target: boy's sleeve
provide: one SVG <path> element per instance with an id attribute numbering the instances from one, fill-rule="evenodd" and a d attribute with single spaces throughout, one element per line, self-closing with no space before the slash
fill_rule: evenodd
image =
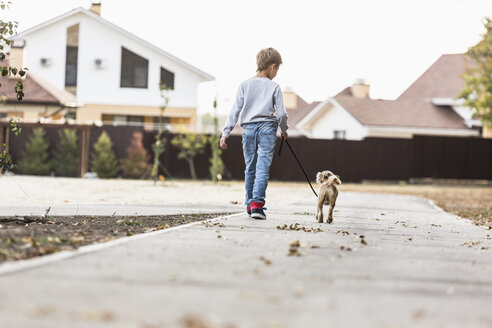
<path id="1" fill-rule="evenodd" d="M 241 84 L 238 89 L 236 96 L 236 99 L 234 104 L 230 111 L 229 115 L 226 121 L 225 125 L 223 129 L 222 136 L 227 138 L 230 134 L 237 122 L 241 111 L 244 104 L 244 98 L 243 85 Z"/>
<path id="2" fill-rule="evenodd" d="M 277 114 L 277 117 L 281 131 L 282 135 L 286 133 L 289 127 L 287 123 L 288 116 L 286 111 L 284 107 L 283 98 L 280 86 L 277 86 L 275 90 L 274 96 L 275 106 Z"/>

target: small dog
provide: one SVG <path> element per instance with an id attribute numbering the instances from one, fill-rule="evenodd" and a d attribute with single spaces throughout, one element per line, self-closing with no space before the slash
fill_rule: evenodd
<path id="1" fill-rule="evenodd" d="M 323 214 L 322 210 L 324 205 L 329 205 L 329 211 L 327 219 L 327 223 L 333 223 L 333 212 L 338 194 L 338 190 L 336 186 L 341 184 L 340 178 L 331 172 L 327 170 L 326 171 L 318 172 L 316 176 L 316 182 L 321 185 L 318 193 L 318 197 L 317 210 L 316 217 L 319 223 L 323 223 Z"/>

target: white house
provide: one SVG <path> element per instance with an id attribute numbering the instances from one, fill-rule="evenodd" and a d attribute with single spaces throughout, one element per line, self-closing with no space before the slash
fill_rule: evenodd
<path id="1" fill-rule="evenodd" d="M 416 135 L 479 137 L 482 129 L 480 121 L 473 119 L 471 109 L 462 106 L 456 98 L 465 85 L 461 75 L 465 68 L 466 60 L 464 55 L 460 54 L 442 56 L 403 93 L 395 100 L 381 100 L 369 98 L 369 85 L 361 81 L 320 103 L 301 120 L 296 124 L 296 128 L 309 138 L 344 139 L 360 140 L 369 137 L 382 137 L 411 138 Z M 488 131 L 484 129 L 483 135 L 487 136 Z"/>
<path id="2" fill-rule="evenodd" d="M 90 9 L 78 8 L 47 21 L 15 36 L 10 60 L 29 68 L 29 72 L 42 77 L 57 88 L 68 91 L 76 96 L 79 107 L 74 114 L 76 121 L 83 123 L 96 121 L 121 122 L 157 123 L 160 112 L 159 106 L 163 103 L 160 93 L 159 80 L 169 88 L 169 104 L 164 114 L 166 123 L 196 126 L 197 90 L 199 83 L 214 80 L 212 76 L 102 18 L 100 14 L 100 3 L 94 3 Z"/>

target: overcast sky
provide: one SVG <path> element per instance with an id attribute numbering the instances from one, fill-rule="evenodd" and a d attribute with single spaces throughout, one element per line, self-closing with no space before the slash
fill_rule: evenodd
<path id="1" fill-rule="evenodd" d="M 110 21 L 216 77 L 217 81 L 200 89 L 200 108 L 204 110 L 211 106 L 216 87 L 219 92 L 219 102 L 223 111 L 228 110 L 240 82 L 255 74 L 255 56 L 259 49 L 272 46 L 279 50 L 284 62 L 275 80 L 284 88 L 291 88 L 307 101 L 322 100 L 335 94 L 358 78 L 365 78 L 371 84 L 371 98 L 395 99 L 442 54 L 464 52 L 479 41 L 484 30 L 482 19 L 492 15 L 492 0 L 262 0 L 138 0 L 102 0 L 102 17 Z M 6 17 L 19 21 L 19 32 L 77 7 L 90 7 L 91 0 L 12 0 L 13 4 Z"/>

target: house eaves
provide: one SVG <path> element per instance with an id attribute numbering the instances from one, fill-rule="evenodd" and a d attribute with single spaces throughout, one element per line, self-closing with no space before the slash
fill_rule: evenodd
<path id="1" fill-rule="evenodd" d="M 26 30 L 10 38 L 15 41 L 21 40 L 25 36 L 33 32 L 37 31 L 66 18 L 80 13 L 84 14 L 121 33 L 124 34 L 138 42 L 159 53 L 173 61 L 187 68 L 209 81 L 216 80 L 213 76 L 203 71 L 156 46 L 133 34 L 114 24 L 89 10 L 82 7 L 79 7 L 72 10 Z"/>
<path id="2" fill-rule="evenodd" d="M 305 125 L 310 123 L 319 115 L 326 105 L 330 103 L 329 101 L 330 97 L 324 101 L 320 103 L 314 108 L 302 119 L 296 124 L 296 129 L 301 130 L 303 130 Z"/>
<path id="3" fill-rule="evenodd" d="M 450 98 L 432 98 L 431 101 L 432 104 L 436 106 L 462 106 L 464 102 L 463 100 Z"/>
<path id="4" fill-rule="evenodd" d="M 328 104 L 330 104 L 342 110 L 348 114 L 346 115 L 348 115 L 353 118 L 355 122 L 356 122 L 362 126 L 364 126 L 365 125 L 361 124 L 359 120 L 358 120 L 348 111 L 337 101 L 332 96 L 319 104 L 310 112 L 296 125 L 296 129 L 301 130 L 305 130 L 304 126 L 313 122 L 322 114 L 322 112 Z"/>

